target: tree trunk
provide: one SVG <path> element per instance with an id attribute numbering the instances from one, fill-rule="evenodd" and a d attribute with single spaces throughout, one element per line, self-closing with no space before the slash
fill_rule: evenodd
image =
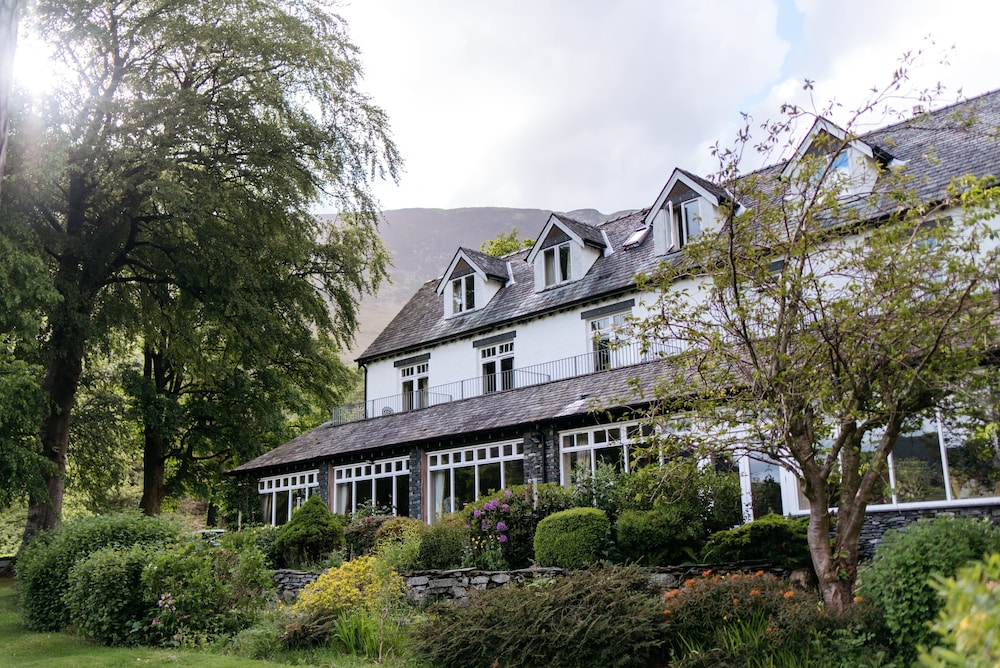
<path id="1" fill-rule="evenodd" d="M 143 379 L 146 388 L 142 405 L 144 440 L 143 463 L 143 490 L 140 506 L 145 515 L 152 516 L 159 515 L 162 510 L 162 502 L 166 494 L 165 481 L 165 468 L 167 443 L 164 436 L 165 418 L 162 405 L 157 401 L 167 384 L 167 366 L 162 355 L 147 343 L 144 347 L 144 356 Z"/>
<path id="2" fill-rule="evenodd" d="M 162 502 L 165 496 L 165 448 L 163 439 L 157 434 L 152 433 L 153 429 L 148 425 L 144 427 L 145 434 L 143 458 L 143 491 L 140 506 L 144 514 L 150 516 L 160 515 L 162 509 Z"/>

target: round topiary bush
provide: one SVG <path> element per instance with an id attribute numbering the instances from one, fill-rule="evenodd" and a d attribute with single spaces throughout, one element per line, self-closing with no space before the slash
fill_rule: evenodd
<path id="1" fill-rule="evenodd" d="M 539 566 L 554 566 L 575 569 L 599 562 L 605 555 L 609 546 L 610 523 L 606 513 L 602 510 L 594 508 L 573 508 L 555 513 L 541 520 L 538 524 L 534 539 L 535 558 Z"/>
<path id="2" fill-rule="evenodd" d="M 894 645 L 903 657 L 911 660 L 915 658 L 917 645 L 932 645 L 934 638 L 929 623 L 934 620 L 944 601 L 931 586 L 932 576 L 952 577 L 962 567 L 972 561 L 982 559 L 984 554 L 1000 551 L 1000 530 L 984 521 L 967 518 L 940 517 L 933 520 L 921 520 L 911 525 L 904 531 L 888 531 L 878 548 L 870 568 L 862 574 L 862 593 L 883 611 Z"/>
<path id="3" fill-rule="evenodd" d="M 138 644 L 144 640 L 141 630 L 148 618 L 151 606 L 144 600 L 141 579 L 142 573 L 155 549 L 148 544 L 138 544 L 128 548 L 105 547 L 76 562 L 69 572 L 69 586 L 63 598 L 73 625 L 88 638 L 106 645 L 118 646 Z"/>
<path id="4" fill-rule="evenodd" d="M 120 513 L 78 519 L 60 525 L 51 531 L 38 535 L 22 552 L 17 563 L 16 571 L 21 607 L 26 625 L 35 631 L 56 631 L 65 627 L 70 621 L 69 611 L 62 600 L 69 585 L 69 573 L 74 564 L 100 549 L 112 545 L 127 547 L 137 544 L 163 544 L 175 541 L 180 536 L 180 529 L 176 523 L 161 517 L 149 517 L 134 513 Z"/>
<path id="5" fill-rule="evenodd" d="M 658 566 L 678 564 L 690 558 L 689 550 L 695 550 L 700 547 L 704 528 L 698 517 L 692 517 L 678 506 L 667 505 L 644 511 L 638 510 L 626 511 L 619 516 L 617 524 L 617 545 L 624 561 L 651 566 Z"/>
<path id="6" fill-rule="evenodd" d="M 294 511 L 290 520 L 280 528 L 274 546 L 284 557 L 286 563 L 298 567 L 307 566 L 319 562 L 327 555 L 343 546 L 345 518 L 330 512 L 322 498 L 318 494 L 312 496 L 299 508 Z"/>
<path id="7" fill-rule="evenodd" d="M 706 563 L 765 560 L 787 568 L 811 568 L 812 564 L 807 535 L 809 517 L 788 518 L 775 514 L 769 514 L 736 528 L 712 534 L 702 556 L 702 561 Z"/>

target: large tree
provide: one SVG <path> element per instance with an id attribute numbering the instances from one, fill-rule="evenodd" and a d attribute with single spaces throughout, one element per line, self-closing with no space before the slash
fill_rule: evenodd
<path id="1" fill-rule="evenodd" d="M 124 334 L 145 336 L 156 328 L 149 310 L 135 306 L 155 289 L 204 303 L 249 341 L 267 318 L 280 318 L 322 336 L 349 337 L 356 324 L 357 288 L 370 289 L 384 275 L 384 259 L 376 232 L 376 208 L 368 186 L 372 178 L 395 175 L 398 158 L 383 113 L 357 89 L 361 66 L 341 19 L 313 0 L 169 0 L 40 0 L 26 26 L 48 41 L 71 75 L 55 93 L 34 105 L 33 114 L 15 119 L 10 170 L 18 194 L 4 212 L 36 230 L 60 297 L 47 312 L 43 382 L 49 405 L 40 429 L 41 453 L 53 466 L 46 474 L 47 493 L 31 496 L 25 539 L 60 520 L 72 412 L 88 351 Z M 334 262 L 326 251 L 326 231 L 310 211 L 321 200 L 350 212 L 356 243 L 340 249 L 353 259 Z M 252 295 L 259 285 L 280 280 L 291 293 L 265 303 Z M 136 349 L 162 347 L 147 337 L 137 341 Z"/>
<path id="2" fill-rule="evenodd" d="M 647 340 L 674 339 L 685 348 L 687 374 L 672 374 L 659 390 L 662 411 L 679 415 L 704 437 L 705 447 L 720 447 L 781 464 L 795 474 L 810 508 L 809 543 L 824 602 L 832 612 L 848 610 L 854 595 L 860 533 L 869 501 L 884 491 L 888 457 L 900 436 L 927 411 L 933 411 L 987 359 L 996 339 L 998 261 L 990 219 L 997 215 L 1000 198 L 993 178 L 961 178 L 929 197 L 919 164 L 884 165 L 875 180 L 845 179 L 836 159 L 858 138 L 853 120 L 842 134 L 819 132 L 809 150 L 791 155 L 797 164 L 777 160 L 775 166 L 744 175 L 740 169 L 744 151 L 761 150 L 767 157 L 799 147 L 794 128 L 823 115 L 786 105 L 781 121 L 761 125 L 766 136 L 755 140 L 749 120 L 734 149 L 717 151 L 722 165 L 715 182 L 730 193 L 720 233 L 706 235 L 685 249 L 682 262 L 665 266 L 653 282 L 659 289 L 654 315 L 639 328 Z M 983 141 L 992 131 L 972 117 L 944 120 L 949 132 L 966 132 L 970 141 Z M 901 73 L 883 93 L 875 93 L 858 114 L 882 108 L 903 82 Z M 927 123 L 928 145 L 943 127 Z M 922 132 L 919 117 L 908 126 L 909 132 Z M 921 159 L 936 160 L 931 149 Z"/>

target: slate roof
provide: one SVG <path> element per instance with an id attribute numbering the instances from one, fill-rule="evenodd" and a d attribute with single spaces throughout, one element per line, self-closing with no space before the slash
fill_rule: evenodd
<path id="1" fill-rule="evenodd" d="M 573 219 L 561 214 L 553 213 L 552 217 L 556 218 L 560 223 L 583 239 L 585 243 L 600 248 L 605 248 L 606 244 L 601 233 L 600 229 L 589 224 Z"/>
<path id="2" fill-rule="evenodd" d="M 655 361 L 603 372 L 432 406 L 428 408 L 382 416 L 367 420 L 336 425 L 328 422 L 232 470 L 237 473 L 316 461 L 347 454 L 381 451 L 432 443 L 456 436 L 471 440 L 478 434 L 587 415 L 600 406 L 638 406 L 648 402 L 654 383 L 673 374 L 691 373 L 678 357 L 676 363 Z M 636 393 L 635 387 L 641 388 L 642 395 Z"/>
<path id="3" fill-rule="evenodd" d="M 459 249 L 477 266 L 489 277 L 503 282 L 507 281 L 509 277 L 507 269 L 507 261 L 503 259 L 484 253 L 480 251 L 463 247 Z"/>

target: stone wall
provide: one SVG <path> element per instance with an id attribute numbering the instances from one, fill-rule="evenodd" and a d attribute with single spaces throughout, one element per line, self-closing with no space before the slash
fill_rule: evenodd
<path id="1" fill-rule="evenodd" d="M 984 505 L 954 506 L 943 508 L 917 509 L 869 510 L 868 511 L 859 542 L 859 553 L 862 559 L 870 559 L 873 555 L 885 532 L 891 529 L 898 530 L 919 519 L 943 516 L 954 517 L 969 517 L 987 519 L 995 525 L 1000 525 L 1000 505 L 988 504 Z"/>
<path id="2" fill-rule="evenodd" d="M 537 579 L 563 576 L 566 571 L 560 568 L 532 568 L 509 571 L 485 571 L 466 568 L 450 570 L 419 571 L 402 575 L 407 589 L 407 598 L 414 603 L 425 603 L 440 600 L 458 600 L 466 598 L 472 591 L 488 589 L 515 583 L 522 583 Z M 695 565 L 653 568 L 648 569 L 651 587 L 662 590 L 675 587 L 688 578 L 700 576 L 708 569 L 717 574 L 756 572 L 761 570 L 783 578 L 791 578 L 794 583 L 802 583 L 802 576 L 795 576 L 791 571 L 763 563 L 742 563 L 717 565 Z M 319 573 L 288 570 L 278 570 L 273 574 L 280 599 L 287 602 L 294 600 L 300 590 L 318 577 Z"/>

